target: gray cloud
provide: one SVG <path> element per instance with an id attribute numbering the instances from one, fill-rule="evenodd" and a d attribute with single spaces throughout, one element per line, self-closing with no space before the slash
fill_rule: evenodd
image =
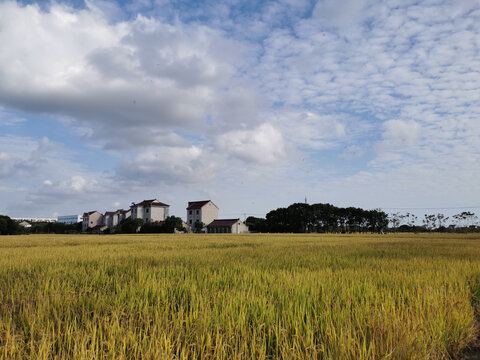
<path id="1" fill-rule="evenodd" d="M 35 5 L 23 7 L 14 3 L 2 3 L 0 21 L 4 24 L 0 42 L 10 49 L 0 57 L 0 101 L 7 106 L 35 113 L 45 113 L 71 116 L 79 125 L 91 127 L 91 137 L 111 148 L 123 146 L 125 132 L 153 133 L 156 137 L 164 137 L 176 129 L 195 134 L 204 133 L 209 126 L 208 119 L 213 119 L 217 127 L 234 120 L 230 118 L 234 110 L 235 116 L 249 122 L 255 119 L 255 93 L 248 84 L 238 82 L 230 83 L 240 62 L 243 45 L 224 37 L 221 32 L 207 27 L 181 24 L 170 25 L 141 16 L 130 22 L 109 24 L 103 13 L 96 8 L 74 11 L 63 6 L 53 4 L 48 12 L 43 12 Z M 137 141 L 138 136 L 131 136 L 129 144 L 143 146 L 144 140 Z M 31 40 L 19 41 L 18 36 Z M 31 18 L 38 19 L 32 22 L 26 20 Z M 233 85 L 237 88 L 228 90 Z"/>

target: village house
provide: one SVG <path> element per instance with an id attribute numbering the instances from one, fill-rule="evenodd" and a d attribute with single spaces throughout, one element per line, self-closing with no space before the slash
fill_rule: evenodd
<path id="1" fill-rule="evenodd" d="M 108 227 L 108 228 L 112 228 L 115 226 L 114 223 L 115 216 L 115 212 L 110 211 L 106 211 L 104 215 L 104 225 Z"/>
<path id="2" fill-rule="evenodd" d="M 131 213 L 131 217 L 134 219 L 141 219 L 145 222 L 164 221 L 169 215 L 169 205 L 165 204 L 161 202 L 156 199 L 150 200 L 145 200 L 137 204 L 133 203 L 130 207 Z"/>
<path id="3" fill-rule="evenodd" d="M 193 230 L 195 227 L 195 222 L 201 222 L 205 225 L 209 224 L 217 218 L 219 209 L 211 200 L 205 200 L 203 201 L 198 201 L 188 202 L 187 213 L 187 223 Z"/>
<path id="4" fill-rule="evenodd" d="M 239 219 L 216 219 L 207 226 L 207 233 L 230 233 L 235 234 L 248 233 L 249 231 L 248 226 Z"/>
<path id="5" fill-rule="evenodd" d="M 131 216 L 131 210 L 118 209 L 114 214 L 113 225 L 114 226 L 116 226 L 120 224 L 121 222 L 122 221 Z"/>
<path id="6" fill-rule="evenodd" d="M 104 216 L 100 213 L 97 211 L 91 211 L 83 214 L 82 228 L 82 232 L 92 231 L 91 230 L 96 227 L 100 227 L 104 226 Z"/>

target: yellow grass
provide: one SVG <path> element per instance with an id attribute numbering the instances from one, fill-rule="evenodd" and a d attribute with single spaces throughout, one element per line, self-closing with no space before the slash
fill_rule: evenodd
<path id="1" fill-rule="evenodd" d="M 475 311 L 480 299 L 480 237 L 476 235 L 407 235 L 188 235 L 36 236 L 0 237 L 0 359 L 335 359 L 440 359 L 453 357 L 475 338 Z"/>

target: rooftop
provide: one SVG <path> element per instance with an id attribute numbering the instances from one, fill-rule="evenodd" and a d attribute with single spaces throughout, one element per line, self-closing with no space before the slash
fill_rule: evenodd
<path id="1" fill-rule="evenodd" d="M 207 227 L 224 226 L 231 226 L 241 220 L 237 218 L 238 219 L 217 219 L 210 223 Z"/>
<path id="2" fill-rule="evenodd" d="M 188 202 L 188 205 L 187 210 L 195 210 L 200 209 L 211 201 L 212 200 L 204 200 L 202 201 L 198 201 Z M 213 205 L 218 208 L 213 202 L 212 203 Z"/>

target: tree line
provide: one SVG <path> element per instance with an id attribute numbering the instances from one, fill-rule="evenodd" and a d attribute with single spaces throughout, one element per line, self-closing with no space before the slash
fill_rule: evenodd
<path id="1" fill-rule="evenodd" d="M 33 222 L 29 228 L 26 228 L 20 225 L 18 221 L 14 220 L 9 217 L 4 215 L 0 215 L 0 235 L 10 235 L 33 234 L 46 234 L 50 233 L 55 234 L 70 234 L 81 233 L 81 223 L 71 224 L 60 223 L 54 222 Z"/>
<path id="2" fill-rule="evenodd" d="M 306 233 L 310 232 L 323 233 L 342 233 L 365 232 L 381 233 L 387 231 L 389 222 L 388 215 L 384 212 L 380 210 L 365 210 L 360 208 L 350 207 L 345 208 L 339 207 L 329 204 L 315 204 L 295 203 L 285 208 L 279 208 L 268 213 L 265 218 L 260 218 L 251 216 L 247 218 L 245 222 L 249 227 L 250 231 L 255 232 L 286 233 Z"/>
<path id="3" fill-rule="evenodd" d="M 408 212 L 404 214 L 398 212 L 389 215 L 389 219 L 392 231 L 407 232 L 429 232 L 433 231 L 438 232 L 479 232 L 478 219 L 474 212 L 466 211 L 448 217 L 442 213 L 430 214 L 424 214 L 423 218 Z"/>

